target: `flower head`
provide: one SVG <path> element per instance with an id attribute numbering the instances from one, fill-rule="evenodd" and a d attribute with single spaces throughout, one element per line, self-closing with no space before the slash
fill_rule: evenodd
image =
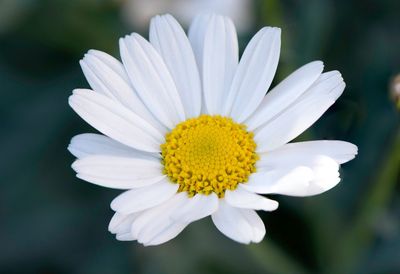
<path id="1" fill-rule="evenodd" d="M 190 223 L 210 215 L 217 228 L 226 236 L 241 243 L 260 242 L 265 234 L 265 226 L 255 210 L 274 211 L 279 203 L 260 194 L 280 194 L 294 196 L 308 196 L 323 193 L 339 183 L 339 165 L 353 159 L 357 152 L 356 145 L 341 141 L 314 141 L 289 143 L 314 123 L 335 101 L 343 92 L 345 85 L 339 71 L 323 72 L 323 64 L 319 61 L 311 62 L 298 69 L 267 93 L 276 71 L 280 50 L 280 28 L 264 27 L 252 38 L 239 61 L 235 27 L 229 18 L 217 15 L 202 15 L 195 18 L 187 36 L 175 19 L 169 15 L 152 18 L 150 29 L 150 43 L 136 33 L 120 39 L 121 62 L 103 52 L 90 50 L 80 62 L 84 73 L 92 89 L 76 89 L 69 100 L 71 107 L 87 122 L 104 134 L 81 134 L 72 139 L 69 149 L 78 159 L 72 165 L 79 178 L 101 186 L 126 190 L 112 201 L 111 208 L 116 212 L 108 228 L 120 240 L 136 240 L 145 245 L 157 245 L 174 238 Z"/>

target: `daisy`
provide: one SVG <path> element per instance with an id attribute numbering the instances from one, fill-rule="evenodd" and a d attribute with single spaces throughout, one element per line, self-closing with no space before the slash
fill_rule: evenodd
<path id="1" fill-rule="evenodd" d="M 92 89 L 75 89 L 69 100 L 70 106 L 87 122 L 103 134 L 80 134 L 71 140 L 69 151 L 78 158 L 72 165 L 78 178 L 105 187 L 126 190 L 112 201 L 111 207 L 115 212 L 108 229 L 119 240 L 136 240 L 144 245 L 158 245 L 175 237 L 191 222 L 210 216 L 217 229 L 230 238 L 241 243 L 261 242 L 265 234 L 265 226 L 255 210 L 274 211 L 279 203 L 260 194 L 280 194 L 294 196 L 310 196 L 325 192 L 339 183 L 339 165 L 353 159 L 357 153 L 357 146 L 343 141 L 314 141 L 289 143 L 314 123 L 335 101 L 343 92 L 345 85 L 339 71 L 323 72 L 323 63 L 319 61 L 311 62 L 298 69 L 266 94 L 276 71 L 280 50 L 280 28 L 264 27 L 251 39 L 239 62 L 237 37 L 234 25 L 229 18 L 217 15 L 202 15 L 195 18 L 187 36 L 176 20 L 169 15 L 155 17 L 151 20 L 149 42 L 135 32 L 119 40 L 122 63 L 104 52 L 90 50 L 79 63 Z"/>

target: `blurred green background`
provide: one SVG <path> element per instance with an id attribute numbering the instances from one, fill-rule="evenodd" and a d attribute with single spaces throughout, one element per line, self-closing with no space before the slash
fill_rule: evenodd
<path id="1" fill-rule="evenodd" d="M 342 181 L 336 188 L 320 196 L 307 198 L 277 197 L 281 207 L 273 213 L 260 213 L 268 228 L 266 238 L 258 245 L 240 245 L 222 236 L 208 219 L 193 223 L 177 238 L 161 246 L 145 248 L 135 242 L 117 242 L 106 229 L 112 214 L 109 204 L 118 191 L 97 187 L 77 179 L 70 166 L 74 158 L 66 150 L 70 138 L 79 133 L 95 131 L 68 108 L 67 99 L 75 87 L 88 87 L 77 62 L 88 49 L 95 48 L 118 56 L 118 38 L 133 31 L 146 32 L 138 17 L 144 7 L 125 1 L 85 0 L 0 0 L 0 130 L 1 161 L 0 170 L 0 273 L 147 273 L 190 274 L 205 273 L 292 273 L 367 274 L 400 273 L 400 115 L 389 95 L 389 80 L 400 71 L 400 0 L 335 1 L 331 0 L 287 1 L 255 1 L 246 7 L 247 24 L 239 31 L 241 50 L 258 28 L 267 25 L 279 26 L 283 30 L 281 58 L 275 83 L 281 80 L 297 67 L 316 59 L 324 60 L 326 70 L 338 69 L 348 84 L 345 93 L 325 115 L 299 139 L 342 139 L 359 145 L 359 157 L 342 167 Z M 172 0 L 153 2 L 153 7 L 162 4 L 172 15 L 176 13 Z M 243 18 L 235 23 L 245 22 Z"/>

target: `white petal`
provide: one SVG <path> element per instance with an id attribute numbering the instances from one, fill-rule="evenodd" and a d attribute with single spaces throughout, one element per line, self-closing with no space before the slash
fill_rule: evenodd
<path id="1" fill-rule="evenodd" d="M 260 152 L 269 151 L 277 148 L 285 144 L 298 136 L 313 124 L 337 99 L 342 93 L 345 87 L 345 85 L 339 73 L 337 73 L 325 80 L 325 74 L 322 74 L 318 80 L 294 103 L 283 112 L 275 117 L 273 120 L 256 130 L 254 139 L 258 145 L 257 150 Z"/>
<path id="2" fill-rule="evenodd" d="M 230 116 L 236 121 L 241 123 L 253 113 L 260 104 L 266 93 L 273 79 L 278 64 L 280 52 L 280 38 L 281 30 L 278 28 L 265 27 L 256 34 L 249 43 L 244 52 L 238 67 L 227 98 L 225 108 L 225 114 Z"/>
<path id="3" fill-rule="evenodd" d="M 332 188 L 338 184 L 340 180 L 338 171 L 339 165 L 336 161 L 328 157 L 321 155 L 317 155 L 317 156 L 302 162 L 302 166 L 287 171 L 287 174 L 279 178 L 276 174 L 282 172 L 282 175 L 286 170 L 266 172 L 259 172 L 251 176 L 248 183 L 243 185 L 244 188 L 257 193 L 270 194 L 280 194 L 292 196 L 310 196 L 320 194 Z"/>
<path id="4" fill-rule="evenodd" d="M 258 243 L 262 241 L 266 233 L 265 226 L 262 220 L 257 213 L 253 210 L 241 209 L 242 213 L 242 215 L 252 227 L 252 231 L 253 233 L 251 241 L 255 243 Z"/>
<path id="5" fill-rule="evenodd" d="M 89 90 L 78 89 L 80 90 L 74 90 L 73 95 L 69 97 L 69 104 L 75 111 L 79 115 L 87 122 L 104 134 L 124 144 L 143 151 L 152 152 L 160 152 L 160 146 L 164 141 L 163 135 L 146 121 L 126 108 L 106 97 L 102 95 Z"/>
<path id="6" fill-rule="evenodd" d="M 113 210 L 123 214 L 128 214 L 138 212 L 158 205 L 166 201 L 176 194 L 178 189 L 179 185 L 174 183 L 169 182 L 167 178 L 162 181 L 146 187 L 138 188 L 129 190 L 124 192 L 118 196 L 112 201 L 111 206 Z"/>
<path id="7" fill-rule="evenodd" d="M 157 228 L 159 230 L 155 236 L 152 236 L 152 239 L 146 242 L 141 242 L 146 246 L 153 246 L 161 244 L 166 242 L 174 238 L 184 230 L 184 228 L 189 224 L 185 223 L 172 223 L 167 226 L 163 226 L 163 229 Z"/>
<path id="8" fill-rule="evenodd" d="M 320 61 L 314 61 L 303 66 L 291 74 L 269 92 L 267 94 L 263 99 L 260 105 L 257 109 L 246 121 L 246 124 L 250 132 L 259 126 L 268 122 L 276 115 L 283 111 L 287 107 L 291 104 L 313 84 L 321 74 L 323 70 L 323 63 Z"/>
<path id="9" fill-rule="evenodd" d="M 135 239 L 129 231 L 128 233 L 118 234 L 116 235 L 116 239 L 120 241 L 131 241 L 136 240 L 136 237 Z"/>
<path id="10" fill-rule="evenodd" d="M 337 163 L 342 164 L 353 159 L 357 153 L 357 146 L 347 142 L 341 141 L 328 141 L 323 140 L 319 141 L 310 141 L 291 143 L 287 144 L 275 150 L 265 153 L 260 154 L 260 159 L 257 163 L 257 167 L 272 169 L 291 166 L 290 167 L 298 166 L 310 161 L 310 159 L 314 158 L 319 155 L 324 155 L 334 159 Z"/>
<path id="11" fill-rule="evenodd" d="M 151 44 L 139 35 L 135 33 L 120 40 L 120 49 L 122 60 L 132 84 L 142 101 L 153 114 L 160 121 L 166 126 L 171 129 L 177 124 L 185 119 L 184 109 L 174 82 L 163 60 Z"/>
<path id="12" fill-rule="evenodd" d="M 276 194 L 293 195 L 308 188 L 310 181 L 314 178 L 314 174 L 311 168 L 303 166 L 301 166 L 290 170 L 286 169 L 270 171 L 268 172 L 258 172 L 250 176 L 249 181 L 241 186 L 245 189 L 256 193 L 267 194 Z"/>
<path id="13" fill-rule="evenodd" d="M 95 155 L 76 160 L 72 165 L 72 167 L 77 173 L 77 177 L 95 184 L 106 187 L 120 189 L 127 189 L 141 187 L 150 185 L 160 181 L 166 176 L 161 173 L 162 167 L 159 160 L 141 159 L 111 156 Z"/>
<path id="14" fill-rule="evenodd" d="M 219 209 L 212 215 L 212 219 L 217 228 L 226 236 L 236 241 L 241 243 L 248 244 L 251 242 L 260 242 L 263 238 L 265 234 L 265 227 L 262 221 L 257 214 L 253 210 L 236 208 L 230 206 L 221 198 Z"/>
<path id="15" fill-rule="evenodd" d="M 163 204 L 145 211 L 136 219 L 132 225 L 132 235 L 138 238 L 138 242 L 147 245 L 151 245 L 160 244 L 173 238 L 181 232 L 187 225 L 188 223 L 176 222 L 170 217 L 172 213 L 185 204 L 187 200 L 187 195 L 184 191 L 177 194 Z"/>
<path id="16" fill-rule="evenodd" d="M 110 221 L 108 228 L 109 231 L 114 234 L 120 234 L 131 233 L 131 226 L 134 220 L 138 215 L 140 213 L 137 213 L 126 215 L 116 212 Z"/>
<path id="17" fill-rule="evenodd" d="M 125 70 L 122 64 L 113 57 L 103 52 L 95 50 L 90 50 L 80 62 L 83 71 L 87 79 L 93 90 L 103 94 L 125 106 L 126 107 L 158 129 L 163 133 L 165 133 L 165 129 L 153 116 L 144 105 L 131 86 Z"/>
<path id="18" fill-rule="evenodd" d="M 184 107 L 185 113 L 187 118 L 196 117 L 200 114 L 201 108 L 201 86 L 199 73 L 194 55 L 189 41 L 184 31 L 177 21 L 170 15 L 165 15 L 163 16 L 156 16 L 151 20 L 150 29 L 150 42 L 159 53 L 163 59 L 175 83 Z"/>
<path id="19" fill-rule="evenodd" d="M 203 67 L 203 60 L 204 42 L 207 29 L 211 18 L 211 14 L 200 14 L 195 17 L 191 25 L 190 26 L 188 35 L 190 42 L 192 46 L 195 57 L 199 70 L 200 76 L 202 75 Z"/>
<path id="20" fill-rule="evenodd" d="M 340 181 L 338 169 L 339 169 L 339 165 L 332 159 L 328 157 L 324 156 L 317 156 L 305 164 L 311 168 L 313 172 L 313 177 L 309 182 L 306 187 L 300 187 L 293 182 L 287 185 L 289 192 L 283 193 L 278 193 L 293 196 L 300 196 L 300 197 L 317 195 L 327 191 L 337 185 Z M 292 187 L 296 187 L 295 189 Z"/>
<path id="21" fill-rule="evenodd" d="M 88 54 L 93 56 L 99 59 L 102 63 L 110 68 L 113 72 L 117 74 L 121 77 L 124 78 L 122 79 L 128 83 L 129 83 L 129 79 L 123 66 L 121 62 L 112 56 L 104 52 L 97 50 L 93 50 L 93 49 L 88 51 Z"/>
<path id="22" fill-rule="evenodd" d="M 278 202 L 275 201 L 254 193 L 248 191 L 240 185 L 234 190 L 227 190 L 225 193 L 225 201 L 230 205 L 234 207 L 245 208 L 257 210 L 272 211 L 278 209 Z"/>
<path id="23" fill-rule="evenodd" d="M 161 157 L 159 153 L 149 153 L 142 151 L 137 150 L 130 147 L 122 144 L 106 136 L 100 134 L 86 133 L 84 134 L 80 134 L 73 137 L 68 147 L 68 149 L 75 157 L 79 158 L 83 158 L 87 156 L 94 155 L 99 155 L 116 156 L 136 158 L 143 159 L 148 159 L 153 160 Z"/>
<path id="24" fill-rule="evenodd" d="M 238 61 L 238 45 L 235 27 L 230 19 L 222 16 L 212 15 L 209 22 L 205 33 L 202 66 L 202 75 L 205 106 L 208 114 L 220 114 L 225 103 L 226 97 L 229 91 L 236 69 Z"/>
<path id="25" fill-rule="evenodd" d="M 218 197 L 215 193 L 211 193 L 213 194 L 207 195 L 198 194 L 193 197 L 187 197 L 187 202 L 182 207 L 177 209 L 171 216 L 172 219 L 178 222 L 189 223 L 201 219 L 210 215 L 214 213 L 218 208 Z"/>
<path id="26" fill-rule="evenodd" d="M 340 182 L 339 171 L 338 173 L 339 165 L 334 160 L 328 157 L 324 156 L 318 156 L 308 163 L 311 168 L 313 169 L 314 177 L 310 182 L 308 188 L 291 195 L 296 196 L 311 196 L 320 194 L 329 190 L 336 186 Z"/>

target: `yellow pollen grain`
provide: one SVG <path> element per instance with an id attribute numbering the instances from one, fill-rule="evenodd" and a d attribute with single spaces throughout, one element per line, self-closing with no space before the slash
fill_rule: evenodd
<path id="1" fill-rule="evenodd" d="M 191 197 L 198 193 L 207 195 L 214 192 L 222 199 L 226 190 L 234 190 L 239 184 L 247 181 L 250 174 L 256 171 L 255 163 L 260 158 L 256 153 L 256 144 L 253 139 L 253 133 L 246 131 L 245 125 L 236 123 L 230 118 L 219 116 L 202 115 L 196 118 L 189 119 L 179 124 L 170 132 L 166 136 L 166 142 L 161 145 L 161 149 L 164 168 L 163 172 L 167 175 L 172 182 L 179 184 L 179 192 L 186 191 Z"/>

